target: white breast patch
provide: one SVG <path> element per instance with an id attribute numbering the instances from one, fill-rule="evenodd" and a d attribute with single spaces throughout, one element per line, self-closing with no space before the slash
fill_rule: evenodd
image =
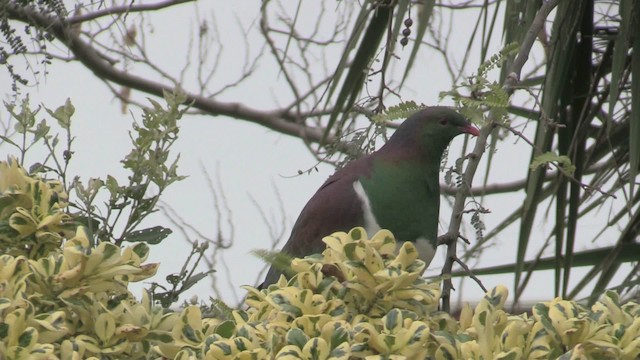
<path id="1" fill-rule="evenodd" d="M 355 192 L 362 204 L 362 208 L 364 220 L 364 226 L 367 233 L 370 237 L 377 233 L 381 228 L 378 223 L 372 211 L 370 202 L 368 197 L 362 185 L 358 179 L 353 185 Z"/>
<path id="2" fill-rule="evenodd" d="M 378 231 L 381 229 L 372 211 L 370 201 L 360 181 L 359 180 L 354 182 L 353 187 L 358 198 L 361 201 L 364 220 L 364 227 L 369 237 L 373 236 Z M 423 238 L 418 238 L 414 244 L 418 252 L 420 260 L 424 261 L 427 267 L 431 262 L 436 253 L 435 249 L 427 239 Z M 402 245 L 402 241 L 398 241 L 396 245 L 396 254 Z"/>

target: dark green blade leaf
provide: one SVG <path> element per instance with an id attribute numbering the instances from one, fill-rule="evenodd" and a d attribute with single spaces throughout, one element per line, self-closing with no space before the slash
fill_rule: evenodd
<path id="1" fill-rule="evenodd" d="M 631 68 L 632 75 L 631 76 L 631 107 L 632 105 L 630 123 L 629 146 L 630 165 L 629 170 L 629 177 L 631 186 L 630 191 L 630 197 L 633 197 L 635 180 L 637 175 L 640 170 L 640 36 L 636 33 L 633 37 L 633 42 L 632 46 L 634 50 L 632 55 Z M 637 30 L 640 26 L 640 4 L 636 3 L 633 7 L 633 24 L 632 28 Z M 623 0 L 624 3 L 630 3 L 632 0 Z"/>
<path id="2" fill-rule="evenodd" d="M 355 26 L 346 45 L 346 47 L 342 54 L 342 56 L 334 73 L 332 82 L 327 94 L 327 102 L 329 102 L 339 83 L 343 72 L 347 66 L 347 62 L 352 51 L 356 46 L 361 34 L 365 27 L 369 12 L 368 7 L 372 0 L 368 0 L 363 3 L 360 12 L 355 23 Z"/>
<path id="3" fill-rule="evenodd" d="M 543 112 L 554 119 L 558 113 L 558 105 L 566 87 L 569 82 L 572 55 L 575 50 L 575 33 L 581 20 L 579 16 L 580 12 L 575 3 L 561 2 L 556 11 L 556 16 L 553 24 L 551 41 L 552 47 L 558 53 L 552 54 L 549 64 L 542 101 Z M 524 203 L 522 220 L 520 229 L 516 261 L 515 282 L 514 288 L 520 288 L 520 282 L 525 264 L 525 258 L 537 211 L 545 173 L 544 168 L 540 168 L 528 174 L 526 189 L 527 194 Z M 548 130 L 544 121 L 539 121 L 537 125 L 535 145 L 538 150 L 543 153 L 550 150 L 554 133 Z M 515 293 L 514 301 L 518 300 L 520 293 Z M 534 151 L 532 159 L 537 155 Z M 564 104 L 570 103 L 565 99 Z"/>
<path id="4" fill-rule="evenodd" d="M 630 33 L 631 9 L 633 0 L 620 0 L 619 9 L 621 21 L 614 47 L 611 72 L 610 92 L 609 101 L 609 115 L 613 116 L 619 95 L 620 83 L 625 67 L 625 61 L 628 49 L 628 41 Z"/>
<path id="5" fill-rule="evenodd" d="M 507 109 L 508 112 L 516 116 L 531 120 L 536 120 L 540 119 L 540 113 L 531 109 L 512 105 L 510 105 Z"/>
<path id="6" fill-rule="evenodd" d="M 592 57 L 593 47 L 593 2 L 582 8 L 581 20 L 579 32 L 584 40 L 577 44 L 573 62 L 573 69 L 571 93 L 571 108 L 577 110 L 567 113 L 567 127 L 558 130 L 558 146 L 561 155 L 568 155 L 575 160 L 573 177 L 576 181 L 569 181 L 569 200 L 565 202 L 566 197 L 558 198 L 557 214 L 562 215 L 557 218 L 556 226 L 566 225 L 566 242 L 564 252 L 562 288 L 562 296 L 566 298 L 571 274 L 574 247 L 576 242 L 576 235 L 579 216 L 578 216 L 582 193 L 582 188 L 576 182 L 581 182 L 584 166 L 586 139 L 585 131 L 579 131 L 584 128 L 583 124 L 591 123 L 589 116 L 591 89 L 591 78 L 583 75 L 593 73 Z M 562 258 L 561 254 L 557 253 L 558 260 Z M 563 219 L 566 213 L 567 219 Z"/>
<path id="7" fill-rule="evenodd" d="M 638 235 L 638 230 L 640 227 L 640 208 L 636 208 L 635 212 L 622 232 L 621 232 L 618 244 L 610 254 L 608 254 L 606 258 L 601 258 L 602 266 L 602 270 L 601 275 L 593 289 L 592 294 L 592 299 L 594 299 L 606 289 L 609 283 L 613 278 L 622 263 L 624 258 L 629 255 L 626 247 L 630 245 L 640 245 L 635 242 Z M 638 250 L 632 252 L 635 261 L 638 261 Z"/>
<path id="8" fill-rule="evenodd" d="M 599 264 L 608 254 L 615 250 L 614 246 L 584 251 L 574 253 L 573 264 L 574 267 L 594 266 Z M 515 263 L 488 267 L 472 270 L 475 275 L 488 275 L 509 274 L 514 273 L 516 267 Z M 618 260 L 621 263 L 634 262 L 638 260 L 637 254 L 640 253 L 640 243 L 630 243 L 622 246 Z M 538 261 L 528 261 L 524 262 L 525 268 L 534 271 L 549 270 L 554 269 L 556 260 L 554 256 L 543 258 Z M 469 276 L 465 271 L 456 271 L 452 273 L 453 277 Z"/>
<path id="9" fill-rule="evenodd" d="M 346 118 L 347 114 L 346 112 L 351 108 L 360 92 L 369 72 L 369 68 L 378 50 L 382 38 L 386 31 L 389 20 L 393 11 L 393 7 L 381 6 L 372 11 L 373 16 L 359 46 L 358 50 L 350 67 L 340 92 L 336 100 L 321 142 L 323 144 L 340 115 L 342 121 Z"/>

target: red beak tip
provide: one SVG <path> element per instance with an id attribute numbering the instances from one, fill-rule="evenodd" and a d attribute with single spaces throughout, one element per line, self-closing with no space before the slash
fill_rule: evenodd
<path id="1" fill-rule="evenodd" d="M 480 132 L 479 129 L 472 125 L 468 125 L 463 128 L 463 131 L 471 135 L 475 136 L 479 136 Z"/>

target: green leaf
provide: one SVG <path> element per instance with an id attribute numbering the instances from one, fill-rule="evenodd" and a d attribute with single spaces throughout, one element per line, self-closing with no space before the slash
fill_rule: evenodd
<path id="1" fill-rule="evenodd" d="M 110 193 L 111 195 L 111 199 L 115 199 L 116 198 L 118 193 L 119 193 L 120 188 L 118 184 L 117 179 L 110 175 L 107 175 L 106 183 L 106 187 Z"/>
<path id="2" fill-rule="evenodd" d="M 325 359 L 328 357 L 330 350 L 325 340 L 321 338 L 315 337 L 305 344 L 303 351 L 305 358 L 312 359 Z"/>
<path id="3" fill-rule="evenodd" d="M 20 149 L 20 146 L 18 145 L 14 142 L 8 137 L 1 135 L 0 136 L 0 140 L 4 140 L 2 141 L 10 144 Z"/>
<path id="4" fill-rule="evenodd" d="M 3 339 L 7 337 L 9 332 L 9 325 L 6 323 L 0 323 L 0 339 Z"/>
<path id="5" fill-rule="evenodd" d="M 65 129 L 70 129 L 71 118 L 75 111 L 75 107 L 72 104 L 69 98 L 66 99 L 65 105 L 58 107 L 55 111 L 51 111 L 51 110 L 45 107 L 45 109 L 52 117 L 56 119 L 61 127 Z"/>
<path id="6" fill-rule="evenodd" d="M 384 319 L 384 325 L 385 329 L 390 331 L 393 332 L 399 330 L 397 329 L 403 326 L 403 319 L 402 314 L 399 309 L 393 309 L 387 313 Z"/>
<path id="7" fill-rule="evenodd" d="M 149 246 L 145 243 L 138 243 L 133 246 L 133 252 L 137 255 L 142 259 L 146 259 L 150 251 L 150 250 Z"/>
<path id="8" fill-rule="evenodd" d="M 219 348 L 225 356 L 229 356 L 233 354 L 233 350 L 231 346 L 229 344 L 221 342 L 218 342 L 213 345 Z"/>
<path id="9" fill-rule="evenodd" d="M 158 244 L 173 232 L 171 229 L 160 226 L 155 226 L 155 227 L 134 231 L 131 232 L 124 237 L 123 241 L 132 242 L 142 242 L 153 245 Z"/>
<path id="10" fill-rule="evenodd" d="M 39 112 L 40 108 L 39 106 L 35 111 L 32 111 L 29 104 L 29 100 L 28 96 L 21 102 L 21 108 L 19 113 L 14 112 L 15 106 L 16 105 L 5 103 L 6 108 L 12 116 L 14 118 L 17 120 L 15 127 L 16 131 L 21 134 L 25 134 L 28 130 L 32 128 L 35 123 L 35 115 Z"/>
<path id="11" fill-rule="evenodd" d="M 345 255 L 347 259 L 352 260 L 357 259 L 356 253 L 357 245 L 356 243 L 348 243 L 344 245 L 343 250 Z"/>
<path id="12" fill-rule="evenodd" d="M 102 242 L 99 246 L 103 249 L 102 254 L 102 263 L 107 262 L 111 260 L 117 260 L 120 256 L 120 248 L 117 246 L 111 243 L 106 242 Z"/>
<path id="13" fill-rule="evenodd" d="M 142 184 L 138 185 L 133 185 L 126 188 L 125 191 L 126 196 L 132 199 L 137 200 L 142 200 L 147 188 L 147 184 Z"/>
<path id="14" fill-rule="evenodd" d="M 108 344 L 112 336 L 114 335 L 116 327 L 116 323 L 115 319 L 112 314 L 106 313 L 102 313 L 96 318 L 94 326 L 96 335 L 99 337 L 103 344 Z"/>
<path id="15" fill-rule="evenodd" d="M 479 323 L 484 326 L 486 326 L 486 323 L 487 311 L 483 311 L 478 314 Z"/>
<path id="16" fill-rule="evenodd" d="M 37 333 L 36 329 L 32 327 L 27 327 L 22 333 L 19 337 L 18 340 L 18 344 L 20 347 L 27 348 L 37 341 Z"/>
<path id="17" fill-rule="evenodd" d="M 558 155 L 554 152 L 550 151 L 543 154 L 536 156 L 530 166 L 530 170 L 535 171 L 539 167 L 553 162 L 557 162 L 561 164 L 562 168 L 569 174 L 567 175 L 572 175 L 575 170 L 575 166 L 571 163 L 571 159 L 565 155 Z"/>
<path id="18" fill-rule="evenodd" d="M 297 328 L 293 328 L 287 332 L 286 338 L 287 344 L 294 345 L 302 349 L 309 339 L 307 335 L 301 330 Z"/>
<path id="19" fill-rule="evenodd" d="M 223 337 L 228 339 L 232 337 L 234 335 L 235 329 L 235 324 L 233 321 L 227 320 L 217 325 L 215 329 L 215 333 Z"/>
<path id="20" fill-rule="evenodd" d="M 331 333 L 331 339 L 330 337 L 331 342 L 330 344 L 331 348 L 335 348 L 340 344 L 347 342 L 350 340 L 350 334 L 348 329 L 342 327 L 339 323 L 335 323 L 334 327 Z"/>
<path id="21" fill-rule="evenodd" d="M 174 340 L 171 334 L 164 331 L 155 330 L 151 330 L 145 337 L 145 340 L 150 341 L 155 341 L 163 343 L 172 343 Z"/>
<path id="22" fill-rule="evenodd" d="M 205 272 L 203 272 L 192 275 L 183 283 L 181 291 L 185 291 L 210 274 L 216 271 L 215 269 L 212 269 Z"/>
<path id="23" fill-rule="evenodd" d="M 634 186 L 636 177 L 640 169 L 640 36 L 636 31 L 640 26 L 640 4 L 636 2 L 634 6 L 628 5 L 624 8 L 633 7 L 633 15 L 627 16 L 633 18 L 632 24 L 636 32 L 634 36 L 632 46 L 634 50 L 632 55 L 631 66 L 631 111 L 629 141 L 629 177 L 631 186 L 630 195 L 631 199 L 634 195 Z M 622 3 L 631 3 L 631 0 L 622 0 Z M 621 10 L 623 9 L 624 5 L 621 5 Z M 622 37 L 622 34 L 617 35 Z"/>
<path id="24" fill-rule="evenodd" d="M 355 240 L 360 240 L 363 238 L 362 229 L 360 228 L 355 228 L 351 230 L 349 234 L 352 239 Z"/>
<path id="25" fill-rule="evenodd" d="M 44 119 L 39 123 L 34 131 L 34 139 L 33 141 L 35 142 L 44 137 L 49 133 L 50 127 L 47 125 L 45 120 Z"/>

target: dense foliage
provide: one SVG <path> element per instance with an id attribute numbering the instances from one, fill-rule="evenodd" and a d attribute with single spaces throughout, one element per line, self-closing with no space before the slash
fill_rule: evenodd
<path id="1" fill-rule="evenodd" d="M 590 308 L 558 298 L 532 307 L 533 316 L 508 314 L 504 309 L 508 291 L 502 285 L 489 291 L 474 309 L 465 306 L 458 321 L 446 313 L 437 311 L 441 284 L 420 277 L 425 267 L 412 243 L 406 242 L 398 250 L 392 234 L 383 229 L 370 239 L 361 227 L 346 233 L 336 233 L 323 239 L 328 247 L 322 255 L 293 260 L 291 267 L 296 274 L 288 283 L 285 278 L 263 290 L 247 287 L 248 294 L 242 307 L 214 317 L 204 317 L 200 306 L 190 305 L 175 313 L 161 307 L 146 290 L 139 301 L 128 291 L 129 283 L 146 279 L 155 274 L 158 264 L 144 264 L 150 249 L 144 242 L 122 248 L 107 241 L 92 243 L 84 227 L 66 211 L 67 195 L 57 182 L 30 175 L 13 159 L 0 163 L 0 224 L 4 254 L 0 256 L 0 357 L 4 359 L 145 359 L 162 358 L 185 359 L 381 359 L 385 358 L 438 359 L 525 359 L 572 358 L 636 359 L 640 354 L 640 304 L 632 302 L 622 305 L 614 292 L 607 292 Z"/>

